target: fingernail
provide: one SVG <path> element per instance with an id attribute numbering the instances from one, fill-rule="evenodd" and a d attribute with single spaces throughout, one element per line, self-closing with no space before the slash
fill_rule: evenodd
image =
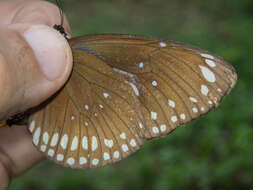
<path id="1" fill-rule="evenodd" d="M 68 54 L 69 47 L 67 41 L 58 33 L 52 29 L 46 26 L 40 25 L 34 25 L 24 32 L 24 37 L 33 50 L 42 71 L 48 80 L 54 80 L 58 78 L 63 74 L 68 60 L 69 52 Z"/>

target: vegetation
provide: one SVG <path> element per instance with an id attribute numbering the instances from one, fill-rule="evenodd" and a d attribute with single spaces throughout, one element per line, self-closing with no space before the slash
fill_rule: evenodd
<path id="1" fill-rule="evenodd" d="M 77 0 L 64 0 L 63 4 L 64 10 L 71 24 L 73 31 L 73 36 L 96 33 L 125 33 L 155 36 L 189 43 L 211 51 L 223 57 L 236 68 L 239 78 L 237 85 L 223 102 L 219 108 L 211 112 L 206 116 L 193 122 L 189 125 L 180 127 L 167 137 L 146 143 L 142 149 L 128 158 L 114 165 L 94 170 L 73 170 L 61 167 L 48 161 L 42 163 L 15 180 L 11 186 L 10 190 L 82 190 L 96 190 L 107 189 L 114 190 L 118 189 L 125 190 L 143 189 L 148 190 L 157 189 L 161 190 L 204 189 L 230 189 L 253 189 L 253 90 L 252 86 L 253 82 L 253 0 L 214 0 L 210 1 L 196 0 Z"/>

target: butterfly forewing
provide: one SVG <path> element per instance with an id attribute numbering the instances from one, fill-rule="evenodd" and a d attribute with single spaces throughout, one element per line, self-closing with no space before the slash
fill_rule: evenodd
<path id="1" fill-rule="evenodd" d="M 34 144 L 51 159 L 63 165 L 75 168 L 93 168 L 118 161 L 137 150 L 145 139 L 157 138 L 168 134 L 178 126 L 186 123 L 206 113 L 219 104 L 221 100 L 232 88 L 236 81 L 236 75 L 233 68 L 222 59 L 210 53 L 194 47 L 171 41 L 126 35 L 90 35 L 69 40 L 72 49 L 74 60 L 74 66 L 72 74 L 67 84 L 49 103 L 42 105 L 40 110 L 31 115 L 29 128 L 33 135 Z"/>

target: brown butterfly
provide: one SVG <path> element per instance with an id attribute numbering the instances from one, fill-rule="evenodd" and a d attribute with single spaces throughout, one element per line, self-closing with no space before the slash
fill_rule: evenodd
<path id="1" fill-rule="evenodd" d="M 73 52 L 74 65 L 73 71 L 66 85 L 51 99 L 34 110 L 29 119 L 29 129 L 33 136 L 33 144 L 50 159 L 62 165 L 74 168 L 95 168 L 118 161 L 138 150 L 145 141 L 167 135 L 179 126 L 207 113 L 213 108 L 219 105 L 223 97 L 229 93 L 236 83 L 237 76 L 233 67 L 221 58 L 201 49 L 178 42 L 130 35 L 106 34 L 102 35 L 88 35 L 68 40 Z"/>
<path id="2" fill-rule="evenodd" d="M 213 108 L 219 105 L 223 97 L 229 93 L 237 81 L 237 76 L 233 67 L 221 58 L 207 51 L 178 42 L 131 35 L 105 34 L 103 35 L 88 35 L 68 40 L 72 50 L 74 63 L 72 74 L 64 87 L 50 99 L 39 106 L 28 111 L 31 115 L 28 122 L 29 130 L 32 134 L 34 145 L 50 159 L 62 165 L 74 168 L 95 168 L 118 161 L 138 150 L 145 141 L 167 135 L 179 126 L 184 124 L 207 113 Z M 24 119 L 25 114 L 18 114 L 7 121 L 10 125 Z M 66 34 L 62 26 L 63 16 L 60 24 L 53 27 L 66 37 Z M 60 8 L 61 16 L 63 10 Z"/>

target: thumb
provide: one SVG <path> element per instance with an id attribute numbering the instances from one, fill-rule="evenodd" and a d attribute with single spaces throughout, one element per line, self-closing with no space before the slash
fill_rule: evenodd
<path id="1" fill-rule="evenodd" d="M 61 88 L 68 78 L 72 68 L 72 54 L 68 43 L 60 33 L 50 27 L 42 25 L 31 25 L 18 24 L 7 27 L 0 26 L 0 90 L 1 94 L 0 101 L 0 119 L 5 119 L 10 116 L 23 111 L 39 104 L 48 98 Z"/>

